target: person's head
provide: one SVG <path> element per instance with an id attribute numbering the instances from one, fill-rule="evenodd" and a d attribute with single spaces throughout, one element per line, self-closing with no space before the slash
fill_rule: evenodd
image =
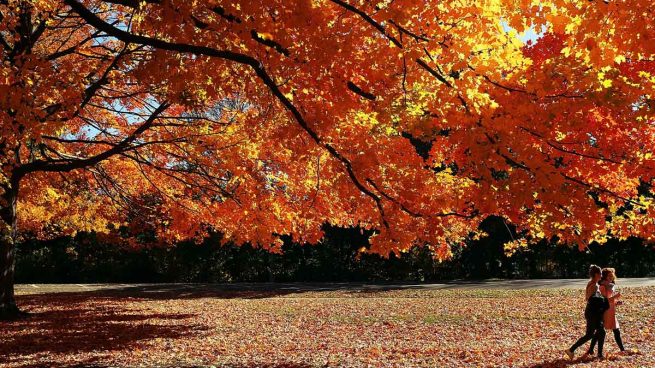
<path id="1" fill-rule="evenodd" d="M 602 271 L 600 267 L 592 264 L 589 268 L 589 277 L 596 282 L 600 280 Z"/>
<path id="2" fill-rule="evenodd" d="M 614 268 L 603 268 L 601 272 L 601 279 L 605 281 L 611 282 L 615 282 L 616 278 L 616 273 Z"/>

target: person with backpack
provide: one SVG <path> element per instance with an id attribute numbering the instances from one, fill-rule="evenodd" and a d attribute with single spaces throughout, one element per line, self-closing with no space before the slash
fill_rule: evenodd
<path id="1" fill-rule="evenodd" d="M 595 265 L 591 265 L 589 269 L 590 280 L 587 285 L 585 293 L 585 297 L 587 302 L 584 315 L 586 322 L 586 330 L 585 335 L 578 339 L 570 348 L 565 350 L 566 355 L 573 360 L 575 350 L 582 345 L 593 338 L 597 341 L 598 347 L 598 357 L 603 359 L 603 348 L 605 337 L 605 332 L 603 324 L 603 319 L 605 311 L 609 308 L 609 301 L 600 292 L 598 284 L 601 278 L 601 268 Z M 621 297 L 619 293 L 617 297 Z"/>

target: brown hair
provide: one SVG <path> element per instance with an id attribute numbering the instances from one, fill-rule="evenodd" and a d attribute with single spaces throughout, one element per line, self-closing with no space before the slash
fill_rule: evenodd
<path id="1" fill-rule="evenodd" d="M 601 280 L 607 280 L 608 276 L 611 274 L 615 275 L 614 276 L 614 282 L 616 282 L 616 273 L 614 268 L 603 268 L 601 272 Z"/>
<path id="2" fill-rule="evenodd" d="M 601 268 L 599 266 L 592 264 L 589 268 L 589 277 L 592 278 L 597 274 L 602 274 Z"/>

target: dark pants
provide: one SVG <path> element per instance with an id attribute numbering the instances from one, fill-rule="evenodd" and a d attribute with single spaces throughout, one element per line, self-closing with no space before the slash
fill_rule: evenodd
<path id="1" fill-rule="evenodd" d="M 625 351 L 622 341 L 620 330 L 621 329 L 613 329 L 613 332 L 615 340 L 617 344 L 617 345 L 621 351 Z M 596 339 L 592 338 L 590 346 L 588 353 L 593 354 L 593 351 L 596 343 Z"/>
<path id="2" fill-rule="evenodd" d="M 602 356 L 603 348 L 605 337 L 605 331 L 603 326 L 603 322 L 602 318 L 586 318 L 586 332 L 584 336 L 579 339 L 576 343 L 571 346 L 570 351 L 573 352 L 579 347 L 587 342 L 593 338 L 597 341 L 598 347 L 598 356 Z"/>

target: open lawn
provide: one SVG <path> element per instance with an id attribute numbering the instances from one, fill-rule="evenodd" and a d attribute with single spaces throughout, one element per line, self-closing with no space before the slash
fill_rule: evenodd
<path id="1" fill-rule="evenodd" d="M 47 366 L 119 366 L 320 367 L 412 367 L 655 367 L 655 287 L 622 287 L 625 305 L 620 306 L 619 317 L 628 354 L 620 355 L 610 333 L 606 345 L 608 359 L 602 362 L 564 359 L 562 351 L 584 332 L 582 291 L 577 289 L 551 289 L 502 290 L 495 288 L 455 288 L 451 289 L 400 287 L 370 288 L 236 288 L 141 286 L 118 289 L 100 288 L 69 292 L 52 287 L 39 294 L 37 287 L 19 289 L 18 301 L 22 307 L 34 314 L 30 319 L 0 323 L 0 365 L 10 367 Z"/>

